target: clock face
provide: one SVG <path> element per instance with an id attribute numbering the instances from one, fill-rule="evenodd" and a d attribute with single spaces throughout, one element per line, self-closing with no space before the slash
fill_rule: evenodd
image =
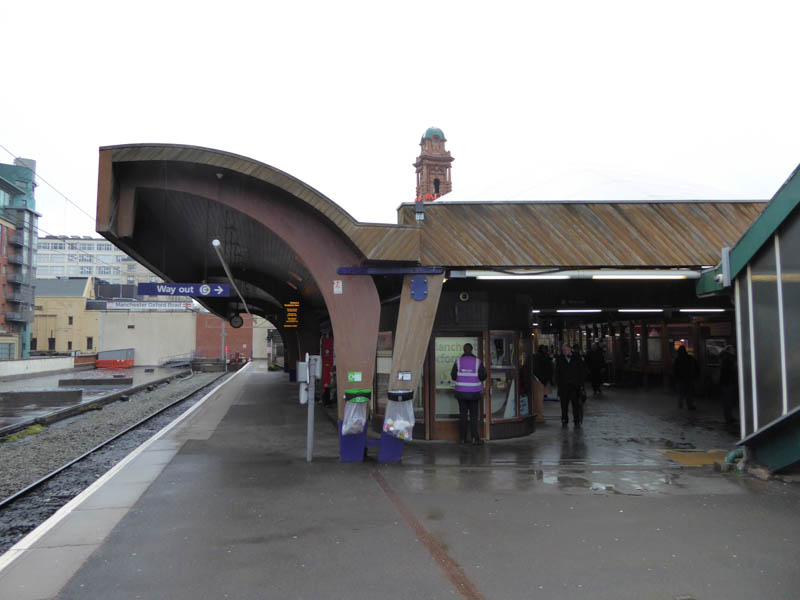
<path id="1" fill-rule="evenodd" d="M 240 328 L 243 324 L 243 318 L 239 315 L 233 315 L 229 320 L 230 325 L 234 328 Z"/>

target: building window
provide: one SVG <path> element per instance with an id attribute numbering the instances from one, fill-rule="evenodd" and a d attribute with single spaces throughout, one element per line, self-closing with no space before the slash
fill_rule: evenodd
<path id="1" fill-rule="evenodd" d="M 71 351 L 72 349 L 72 341 L 68 341 L 67 344 L 67 350 Z"/>
<path id="2" fill-rule="evenodd" d="M 93 273 L 93 267 L 89 266 L 81 266 L 80 269 L 80 274 L 83 275 L 92 275 Z"/>
<path id="3" fill-rule="evenodd" d="M 122 262 L 123 258 L 123 256 L 121 255 L 115 255 L 115 261 L 118 262 Z"/>
<path id="4" fill-rule="evenodd" d="M 0 360 L 11 360 L 15 358 L 15 354 L 14 349 L 15 343 L 0 343 Z"/>
<path id="5" fill-rule="evenodd" d="M 68 325 L 73 325 L 73 316 L 68 316 Z"/>
<path id="6" fill-rule="evenodd" d="M 81 254 L 79 260 L 81 262 L 93 262 L 95 258 L 91 255 L 85 254 Z"/>
<path id="7" fill-rule="evenodd" d="M 158 278 L 155 276 L 150 276 L 149 279 L 150 282 L 154 283 L 158 281 Z"/>
<path id="8" fill-rule="evenodd" d="M 87 350 L 92 350 L 93 348 L 93 337 L 87 337 Z"/>
<path id="9" fill-rule="evenodd" d="M 77 250 L 79 245 L 75 242 L 70 242 L 68 243 L 67 244 L 67 248 L 71 250 Z"/>
<path id="10" fill-rule="evenodd" d="M 37 349 L 38 342 L 37 338 L 33 337 L 32 336 L 30 343 L 30 350 L 32 351 L 36 351 Z"/>
<path id="11" fill-rule="evenodd" d="M 49 250 L 51 246 L 49 242 L 39 242 L 38 244 L 38 248 L 41 249 L 45 250 Z"/>
<path id="12" fill-rule="evenodd" d="M 111 267 L 105 266 L 99 266 L 97 269 L 97 273 L 100 275 L 110 275 L 111 273 Z"/>
<path id="13" fill-rule="evenodd" d="M 85 251 L 94 251 L 95 247 L 96 246 L 92 243 L 82 243 L 79 245 L 79 249 Z"/>
<path id="14" fill-rule="evenodd" d="M 78 255 L 76 254 L 69 254 L 67 258 L 68 262 L 78 262 Z"/>
<path id="15" fill-rule="evenodd" d="M 96 248 L 99 251 L 109 251 L 113 250 L 113 248 L 112 244 L 108 243 L 104 243 L 100 242 L 102 243 L 97 243 Z"/>
<path id="16" fill-rule="evenodd" d="M 51 243 L 50 248 L 53 250 L 64 250 L 66 245 L 62 242 L 55 242 Z"/>
<path id="17" fill-rule="evenodd" d="M 136 278 L 134 277 L 127 277 L 127 284 L 131 285 L 136 284 Z"/>
<path id="18" fill-rule="evenodd" d="M 48 350 L 51 351 L 55 351 L 56 345 L 56 341 L 54 337 L 50 337 L 49 339 L 48 337 Z"/>
<path id="19" fill-rule="evenodd" d="M 127 271 L 135 271 L 136 269 L 136 264 L 128 264 L 127 267 Z"/>

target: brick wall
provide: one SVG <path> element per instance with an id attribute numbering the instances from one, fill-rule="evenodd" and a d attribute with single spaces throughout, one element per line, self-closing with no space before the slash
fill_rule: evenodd
<path id="1" fill-rule="evenodd" d="M 220 358 L 221 352 L 222 321 L 218 316 L 207 314 L 197 314 L 196 333 L 196 353 L 197 357 Z M 241 328 L 235 329 L 225 322 L 225 343 L 228 347 L 228 358 L 237 352 L 246 357 L 250 357 L 252 350 L 253 326 L 252 318 L 243 313 L 244 324 Z"/>

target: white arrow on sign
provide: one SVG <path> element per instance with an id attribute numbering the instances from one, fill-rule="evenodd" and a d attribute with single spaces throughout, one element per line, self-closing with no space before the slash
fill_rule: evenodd
<path id="1" fill-rule="evenodd" d="M 223 289 L 222 287 L 218 285 L 215 289 L 216 294 L 218 295 L 222 294 L 224 290 Z"/>

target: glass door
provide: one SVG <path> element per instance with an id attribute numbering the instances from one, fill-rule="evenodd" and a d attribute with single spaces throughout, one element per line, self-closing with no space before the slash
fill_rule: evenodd
<path id="1" fill-rule="evenodd" d="M 477 335 L 467 335 L 463 336 L 437 336 L 433 338 L 433 350 L 432 354 L 434 363 L 431 402 L 431 439 L 459 439 L 459 409 L 454 390 L 455 383 L 451 378 L 451 371 L 454 363 L 463 353 L 463 348 L 466 343 L 472 344 L 474 354 L 483 361 L 482 354 L 481 337 Z M 479 429 L 483 436 L 483 418 L 479 422 Z"/>
<path id="2" fill-rule="evenodd" d="M 489 386 L 491 414 L 491 422 L 513 419 L 519 417 L 518 396 L 518 387 L 517 342 L 515 332 L 507 331 L 492 331 L 489 336 L 490 340 L 489 348 L 490 356 L 489 373 L 488 378 L 490 382 Z"/>

